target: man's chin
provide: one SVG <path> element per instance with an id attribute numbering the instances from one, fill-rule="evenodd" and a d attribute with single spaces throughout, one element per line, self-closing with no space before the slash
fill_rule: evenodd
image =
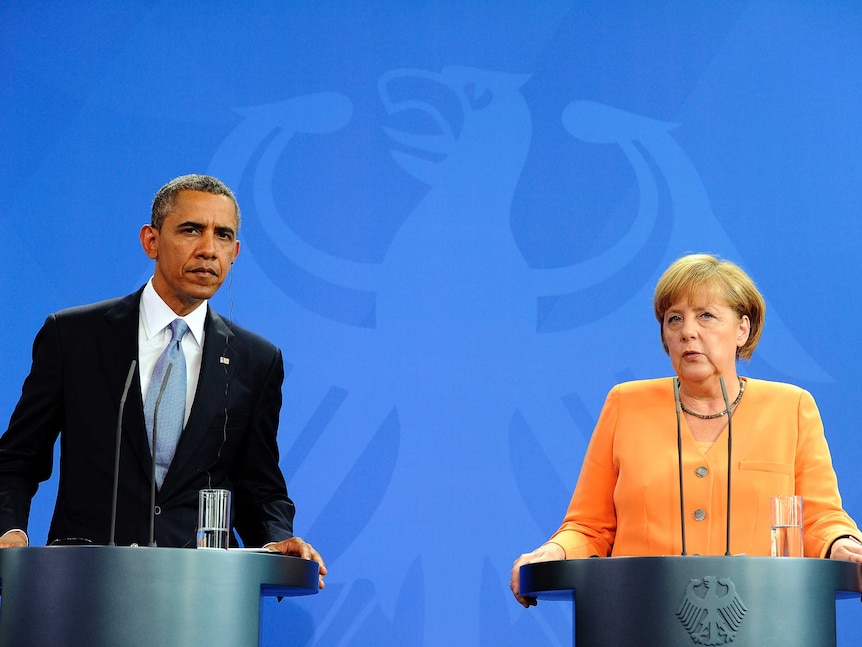
<path id="1" fill-rule="evenodd" d="M 185 292 L 185 296 L 189 304 L 198 303 L 202 301 L 207 300 L 213 297 L 221 285 L 221 281 L 216 285 L 200 285 L 190 286 Z"/>
<path id="2" fill-rule="evenodd" d="M 196 276 L 194 280 L 186 282 L 186 289 L 189 295 L 201 299 L 207 299 L 212 297 L 218 290 L 221 286 L 223 282 L 222 278 L 207 274 L 205 275 Z"/>

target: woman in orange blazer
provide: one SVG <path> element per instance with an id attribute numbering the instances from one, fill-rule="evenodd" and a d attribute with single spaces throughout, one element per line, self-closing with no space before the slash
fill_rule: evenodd
<path id="1" fill-rule="evenodd" d="M 818 408 L 810 394 L 797 386 L 739 377 L 736 371 L 737 358 L 749 359 L 759 340 L 764 322 L 765 302 L 751 279 L 737 265 L 701 253 L 680 258 L 668 268 L 655 287 L 654 306 L 663 344 L 677 377 L 630 382 L 615 386 L 608 395 L 586 453 L 578 482 L 562 525 L 547 543 L 515 560 L 510 587 L 517 600 L 526 607 L 537 602 L 519 595 L 519 567 L 534 562 L 598 556 L 677 555 L 682 551 L 675 381 L 679 391 L 686 553 L 722 556 L 727 549 L 727 406 L 720 382 L 723 377 L 732 420 L 733 435 L 730 551 L 734 554 L 770 555 L 770 497 L 785 494 L 801 495 L 804 500 L 804 555 L 862 562 L 862 533 L 843 508 Z"/>

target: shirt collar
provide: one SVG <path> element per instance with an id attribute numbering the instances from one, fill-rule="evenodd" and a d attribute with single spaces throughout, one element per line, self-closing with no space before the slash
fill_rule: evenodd
<path id="1" fill-rule="evenodd" d="M 162 299 L 152 286 L 152 277 L 143 289 L 140 305 L 140 316 L 146 337 L 148 340 L 160 333 L 178 316 Z M 204 300 L 190 313 L 182 318 L 187 324 L 191 333 L 198 345 L 202 348 L 204 329 L 208 305 L 208 301 Z"/>

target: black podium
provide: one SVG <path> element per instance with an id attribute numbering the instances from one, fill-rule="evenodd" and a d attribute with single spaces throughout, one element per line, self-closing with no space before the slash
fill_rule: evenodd
<path id="1" fill-rule="evenodd" d="M 30 647 L 100 647 L 169 645 L 174 646 L 195 645 L 241 647 L 258 645 L 260 632 L 260 600 L 262 595 L 283 596 L 308 595 L 318 592 L 318 566 L 316 562 L 277 554 L 231 551 L 162 548 L 82 546 L 59 546 L 0 549 L 0 578 L 3 592 L 0 602 L 0 645 L 26 645 Z"/>
<path id="2" fill-rule="evenodd" d="M 522 566 L 520 578 L 521 594 L 542 599 L 574 600 L 576 647 L 680 647 L 704 645 L 730 645 L 736 647 L 823 647 L 836 645 L 835 598 L 859 598 L 862 591 L 862 569 L 858 564 L 810 558 L 728 557 L 683 556 L 599 558 L 546 562 Z"/>

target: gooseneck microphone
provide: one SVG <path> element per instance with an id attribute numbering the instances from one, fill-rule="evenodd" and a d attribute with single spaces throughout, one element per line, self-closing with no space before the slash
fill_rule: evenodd
<path id="1" fill-rule="evenodd" d="M 726 530 L 726 550 L 725 555 L 728 556 L 732 555 L 730 548 L 731 524 L 731 479 L 732 457 L 732 415 L 730 403 L 727 393 L 723 376 L 719 376 L 719 380 L 722 394 L 726 408 L 728 436 L 727 443 L 727 507 Z"/>
<path id="2" fill-rule="evenodd" d="M 681 528 L 681 556 L 687 555 L 686 546 L 685 513 L 683 483 L 683 467 L 682 448 L 681 425 L 681 407 L 679 391 L 679 378 L 674 377 L 673 380 L 673 388 L 676 413 L 677 446 L 678 452 L 679 493 L 679 501 Z"/>
<path id="3" fill-rule="evenodd" d="M 161 400 L 169 380 L 173 365 L 173 363 L 169 363 L 167 367 L 154 405 L 151 454 L 152 454 L 151 481 L 151 496 L 150 515 L 149 546 L 155 546 L 154 530 L 155 520 L 156 484 L 157 436 L 157 429 L 158 413 Z"/>
<path id="4" fill-rule="evenodd" d="M 125 405 L 127 397 L 137 364 L 137 360 L 133 359 L 130 366 L 120 400 L 115 439 L 116 438 L 112 493 L 111 515 L 109 539 L 108 546 L 115 546 L 116 523 L 118 494 L 118 484 L 121 449 L 122 423 Z"/>

